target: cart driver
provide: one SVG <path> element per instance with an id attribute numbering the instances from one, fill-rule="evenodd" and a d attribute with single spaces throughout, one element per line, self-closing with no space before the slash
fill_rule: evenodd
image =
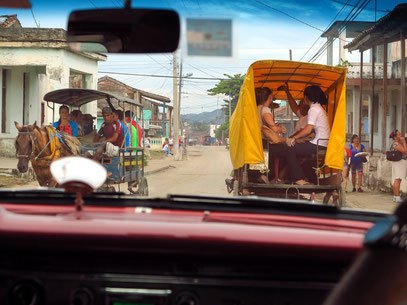
<path id="1" fill-rule="evenodd" d="M 93 157 L 94 161 L 99 161 L 101 155 L 104 152 L 111 157 L 119 155 L 119 149 L 122 145 L 123 141 L 122 129 L 120 123 L 113 120 L 112 111 L 111 107 L 105 107 L 102 109 L 102 113 L 104 120 L 104 122 L 95 137 L 93 141 L 95 143 L 104 142 L 98 148 L 96 152 Z"/>

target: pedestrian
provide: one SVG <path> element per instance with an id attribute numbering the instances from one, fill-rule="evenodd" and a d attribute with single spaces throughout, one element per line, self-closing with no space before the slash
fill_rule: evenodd
<path id="1" fill-rule="evenodd" d="M 344 157 L 344 164 L 342 173 L 342 177 L 343 187 L 345 191 L 346 192 L 348 176 L 349 176 L 349 164 L 350 158 L 352 155 L 350 148 L 345 148 Z"/>
<path id="2" fill-rule="evenodd" d="M 357 191 L 359 192 L 363 192 L 362 188 L 361 190 L 363 175 L 363 162 L 361 157 L 356 157 L 355 155 L 361 152 L 366 152 L 364 145 L 360 143 L 360 139 L 358 135 L 354 134 L 351 139 L 351 143 L 349 147 L 352 153 L 351 162 L 352 183 L 353 187 L 352 192 L 356 192 L 356 173 L 358 177 L 358 187 Z"/>
<path id="3" fill-rule="evenodd" d="M 151 145 L 151 140 L 149 137 L 145 139 L 144 147 L 145 153 L 148 159 L 152 159 L 150 151 Z"/>
<path id="4" fill-rule="evenodd" d="M 394 140 L 391 146 L 391 150 L 396 150 L 402 152 L 402 159 L 398 161 L 392 161 L 392 170 L 393 190 L 393 202 L 402 202 L 403 200 L 400 195 L 400 188 L 401 180 L 407 178 L 407 147 L 406 140 L 397 129 L 390 134 L 390 138 Z"/>

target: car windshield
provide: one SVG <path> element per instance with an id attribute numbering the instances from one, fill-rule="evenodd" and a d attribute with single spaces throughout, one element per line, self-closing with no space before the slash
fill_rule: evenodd
<path id="1" fill-rule="evenodd" d="M 399 1 L 283 1 L 255 0 L 211 1 L 189 0 L 133 1 L 132 8 L 172 9 L 179 14 L 181 23 L 180 43 L 174 53 L 128 54 L 105 53 L 103 48 L 96 52 L 68 48 L 66 31 L 69 15 L 73 10 L 123 8 L 121 0 L 50 1 L 31 0 L 32 8 L 3 7 L 0 19 L 0 79 L 2 86 L 0 93 L 0 187 L 6 189 L 21 189 L 57 186 L 49 174 L 49 166 L 59 158 L 70 155 L 79 155 L 101 162 L 106 169 L 107 179 L 101 190 L 105 192 L 121 192 L 141 197 L 165 197 L 170 194 L 222 196 L 254 196 L 305 201 L 317 205 L 329 204 L 341 207 L 392 212 L 407 192 L 406 100 L 405 87 L 405 32 L 407 5 Z M 160 42 L 164 37 L 149 37 Z M 104 26 L 109 29 L 109 19 Z"/>

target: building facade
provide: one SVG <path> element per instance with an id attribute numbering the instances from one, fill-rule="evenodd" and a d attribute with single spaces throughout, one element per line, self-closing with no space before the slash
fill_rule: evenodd
<path id="1" fill-rule="evenodd" d="M 17 131 L 14 125 L 14 121 L 24 124 L 32 124 L 36 121 L 38 125 L 44 124 L 48 125 L 58 118 L 58 105 L 53 111 L 52 106 L 43 101 L 43 97 L 47 92 L 58 89 L 73 87 L 96 89 L 97 84 L 98 62 L 106 60 L 106 55 L 80 52 L 73 52 L 69 50 L 66 38 L 66 31 L 62 29 L 32 28 L 23 28 L 19 22 L 16 15 L 0 16 L 0 82 L 2 86 L 0 93 L 0 155 L 14 156 L 14 140 L 17 135 Z M 96 115 L 96 103 L 86 105 L 82 111 Z"/>

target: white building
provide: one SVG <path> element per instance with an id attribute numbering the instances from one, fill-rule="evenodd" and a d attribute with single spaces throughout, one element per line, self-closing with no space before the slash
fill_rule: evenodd
<path id="1" fill-rule="evenodd" d="M 14 121 L 24 124 L 32 124 L 36 121 L 38 125 L 44 124 L 48 125 L 58 118 L 58 105 L 53 116 L 53 110 L 43 100 L 43 96 L 48 92 L 53 90 L 72 87 L 79 87 L 93 89 L 97 89 L 98 61 L 105 61 L 107 56 L 100 54 L 69 51 L 66 39 L 66 31 L 62 29 L 30 28 L 22 28 L 15 14 L 7 16 L 0 16 L 0 82 L 2 86 L 0 93 L 0 155 L 15 155 L 14 140 L 17 135 L 17 131 L 14 125 Z M 97 105 L 95 101 L 81 109 L 84 113 L 90 113 L 96 117 Z"/>

